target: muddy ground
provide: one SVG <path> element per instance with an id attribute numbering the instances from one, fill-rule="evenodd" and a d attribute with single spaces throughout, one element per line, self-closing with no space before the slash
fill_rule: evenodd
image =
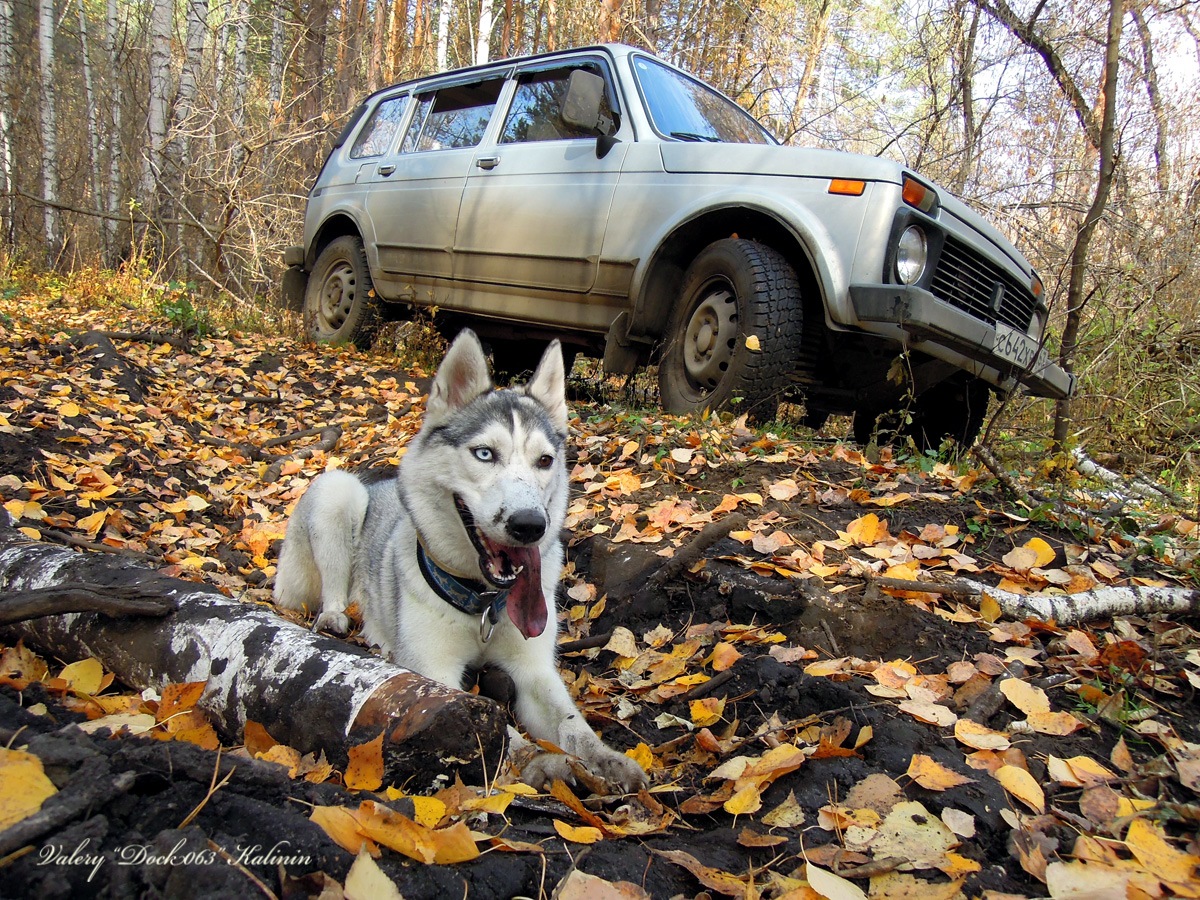
<path id="1" fill-rule="evenodd" d="M 573 525 L 561 608 L 605 606 L 564 627 L 564 642 L 627 628 L 639 639 L 663 625 L 671 634 L 667 650 L 692 633 L 711 637 L 730 625 L 760 626 L 783 639 L 738 642 L 740 656 L 713 695 L 726 703 L 709 739 L 659 716 L 692 717 L 688 696 L 654 702 L 619 681 L 615 652 L 593 647 L 563 653 L 563 676 L 578 686 L 593 726 L 616 748 L 646 744 L 656 755 L 653 801 L 676 813 L 673 824 L 656 834 L 611 837 L 586 845 L 563 840 L 552 822 L 580 822 L 567 807 L 548 797 L 517 798 L 504 815 L 473 819 L 474 830 L 541 847 L 541 852 L 491 850 L 472 862 L 449 866 L 423 865 L 386 849 L 377 862 L 406 898 L 549 896 L 572 869 L 637 886 L 651 897 L 695 896 L 716 890 L 661 851 L 685 851 L 705 866 L 743 878 L 743 896 L 783 894 L 785 883 L 771 878 L 802 872 L 806 854 L 830 870 L 845 871 L 868 858 L 842 854 L 843 834 L 819 820 L 818 810 L 848 796 L 869 774 L 887 775 L 904 798 L 919 801 L 935 816 L 950 807 L 974 816 L 975 831 L 956 851 L 979 868 L 963 876 L 962 895 L 1044 895 L 1047 887 L 1023 868 L 1003 811 L 1019 807 L 995 779 L 968 766 L 950 728 L 922 723 L 864 689 L 875 682 L 868 675 L 812 676 L 803 670 L 813 659 L 909 660 L 921 673 L 940 674 L 963 660 L 993 667 L 1007 652 L 985 621 L 954 622 L 930 610 L 938 598 L 917 603 L 885 593 L 831 550 L 824 561 L 841 569 L 822 577 L 788 578 L 766 569 L 773 556 L 728 535 L 704 552 L 702 564 L 648 589 L 647 575 L 663 563 L 663 542 L 614 541 L 622 520 L 638 533 L 655 503 L 677 496 L 711 511 L 729 492 L 760 491 L 764 501 L 740 511 L 752 522 L 767 520 L 804 548 L 828 540 L 869 511 L 887 520 L 890 535 L 919 535 L 927 525 L 958 527 L 984 581 L 1000 580 L 988 567 L 1032 536 L 1045 538 L 1062 562 L 1081 535 L 1030 517 L 983 471 L 962 490 L 913 461 L 878 466 L 819 440 L 812 451 L 769 439 L 762 453 L 725 462 L 707 445 L 713 465 L 643 464 L 648 419 L 579 406 L 571 466 L 640 470 L 644 481 L 621 494 L 590 491 L 586 473 L 572 483 L 576 499 L 606 498 Z M 0 898 L 320 896 L 327 877 L 343 882 L 354 858 L 307 818 L 311 805 L 357 805 L 364 796 L 337 785 L 291 780 L 280 766 L 174 742 L 84 734 L 70 725 L 83 717 L 62 708 L 60 696 L 37 685 L 22 691 L 0 686 L 0 742 L 39 755 L 54 782 L 95 792 L 76 814 L 0 860 Z M 0 434 L 5 474 L 44 480 L 48 453 L 82 460 L 104 441 L 51 413 L 45 388 L 14 372 L 14 361 L 70 371 L 85 364 L 71 349 L 8 334 L 8 375 L 0 391 L 11 427 Z M 1058 787 L 1045 776 L 1046 757 L 1086 754 L 1105 762 L 1128 728 L 1088 713 L 1061 685 L 1056 632 L 1036 629 L 1018 640 L 1032 659 L 1025 676 L 1047 686 L 1055 709 L 1079 709 L 1089 726 L 1065 738 L 1025 733 L 1016 742 L 1059 816 L 1035 831 L 1047 858 L 1068 854 L 1080 828 L 1079 791 Z M 713 743 L 748 738 L 738 752 L 758 756 L 770 744 L 752 738 L 770 722 L 784 726 L 773 733 L 802 744 L 823 727 L 837 752 L 817 754 L 764 790 L 760 813 L 735 816 L 723 810 L 711 772 L 731 755 Z M 1186 741 L 1200 742 L 1200 707 L 1181 671 L 1191 644 L 1155 641 L 1175 626 L 1134 621 L 1121 635 L 1143 643 L 1170 675 L 1173 691 L 1152 694 L 1157 716 Z M 226 538 L 206 551 L 214 562 L 198 572 L 228 591 L 267 592 L 270 576 L 235 539 L 245 522 L 225 504 L 202 514 Z M 326 402 L 333 383 L 342 397 L 359 397 L 356 415 L 381 404 L 397 413 L 403 404 L 371 394 L 372 385 L 406 383 L 386 362 L 356 358 L 341 376 L 297 378 L 294 388 Z M 252 382 L 243 361 L 254 357 L 266 371 L 335 365 L 308 349 L 276 344 L 268 358 L 236 340 L 192 358 L 191 373 L 227 365 Z M 185 414 L 164 395 L 153 400 L 161 360 L 171 352 L 137 365 L 155 421 L 180 417 L 180 434 L 196 434 L 199 422 L 228 441 L 242 440 L 229 419 L 204 413 L 202 396 Z M 1117 789 L 1194 800 L 1153 765 L 1162 748 L 1131 737 L 1129 747 L 1141 768 Z M 187 458 L 197 441 L 140 474 L 177 496 L 209 490 Z M 904 774 L 917 753 L 974 779 L 944 791 L 926 790 Z M 1120 559 L 1124 575 L 1172 575 L 1129 542 L 1102 531 L 1105 551 Z M 794 795 L 804 822 L 770 828 L 759 819 Z M 981 714 L 988 727 L 1003 731 L 1024 715 L 1002 702 Z M 346 453 L 352 465 L 380 455 L 384 435 L 373 433 Z M 789 500 L 769 499 L 768 486 L 788 477 L 815 488 Z M 783 841 L 754 848 L 738 841 L 746 826 Z M 860 502 L 901 488 L 914 495 L 885 508 Z M 618 821 L 623 798 L 593 802 L 609 821 Z M 115 448 L 128 472 L 137 449 L 127 436 Z M 1115 625 L 1103 620 L 1086 630 L 1099 647 Z M 1126 677 L 1094 667 L 1074 674 L 1072 680 Z M 962 714 L 979 695 L 962 694 L 946 702 Z M 642 447 L 630 457 L 617 459 L 631 432 Z M 944 886 L 951 877 L 923 868 L 919 877 Z M 151 558 L 170 549 L 148 540 L 139 546 Z M 715 674 L 698 654 L 686 670 Z M 282 515 L 282 500 L 263 500 L 268 513 Z M 619 504 L 630 504 L 621 520 L 605 518 Z M 670 537 L 684 546 L 696 531 L 684 530 Z M 142 352 L 136 343 L 122 347 L 131 358 Z"/>

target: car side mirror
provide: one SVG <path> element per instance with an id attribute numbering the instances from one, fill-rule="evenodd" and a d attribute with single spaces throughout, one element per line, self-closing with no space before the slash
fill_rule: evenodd
<path id="1" fill-rule="evenodd" d="M 603 77 L 584 69 L 575 69 L 569 75 L 567 89 L 560 106 L 560 114 L 564 123 L 586 130 L 597 130 L 600 124 L 605 85 Z"/>

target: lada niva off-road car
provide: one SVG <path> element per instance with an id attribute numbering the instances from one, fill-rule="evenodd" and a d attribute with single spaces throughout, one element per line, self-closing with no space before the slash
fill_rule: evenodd
<path id="1" fill-rule="evenodd" d="M 769 419 L 781 398 L 802 397 L 810 425 L 833 413 L 855 413 L 855 437 L 867 439 L 881 416 L 904 400 L 907 415 L 885 417 L 929 447 L 948 437 L 969 443 L 981 427 L 990 394 L 1023 388 L 1036 396 L 1062 397 L 1072 391 L 1072 377 L 1050 362 L 1041 346 L 1048 313 L 1041 282 L 1021 252 L 965 203 L 899 163 L 875 157 L 781 145 L 744 109 L 695 78 L 639 49 L 606 45 L 486 64 L 396 85 L 369 95 L 340 134 L 308 199 L 303 246 L 287 249 L 284 294 L 303 311 L 308 330 L 317 340 L 368 343 L 383 318 L 409 307 L 431 307 L 450 330 L 468 323 L 492 344 L 498 368 L 517 372 L 537 358 L 534 343 L 559 336 L 568 350 L 601 356 L 607 372 L 626 373 L 645 363 L 657 364 L 662 406 L 675 414 L 727 406 Z"/>

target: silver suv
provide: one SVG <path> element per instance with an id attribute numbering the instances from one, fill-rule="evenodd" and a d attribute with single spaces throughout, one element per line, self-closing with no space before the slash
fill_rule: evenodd
<path id="1" fill-rule="evenodd" d="M 955 196 L 894 161 L 852 154 L 783 146 L 733 101 L 677 68 L 633 47 L 606 45 L 491 63 L 392 86 L 367 97 L 338 137 L 308 198 L 303 246 L 286 250 L 284 292 L 317 340 L 368 344 L 382 319 L 415 307 L 434 309 L 438 325 L 452 331 L 468 323 L 492 344 L 499 370 L 519 371 L 536 358 L 534 344 L 559 336 L 570 351 L 601 356 L 609 373 L 629 373 L 642 364 L 657 363 L 662 406 L 675 414 L 725 406 L 770 419 L 781 398 L 803 398 L 808 423 L 816 427 L 831 413 L 855 413 L 855 436 L 864 441 L 883 423 L 934 447 L 947 437 L 970 443 L 979 431 L 991 392 L 1061 397 L 1072 392 L 1073 378 L 1049 361 L 1041 345 L 1048 313 L 1040 280 L 1020 251 Z"/>

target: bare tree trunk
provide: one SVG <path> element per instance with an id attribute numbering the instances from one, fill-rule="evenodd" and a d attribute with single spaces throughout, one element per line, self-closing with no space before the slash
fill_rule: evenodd
<path id="1" fill-rule="evenodd" d="M 42 198 L 45 202 L 43 213 L 43 235 L 48 259 L 53 263 L 59 251 L 59 213 L 55 206 L 58 202 L 58 185 L 59 187 L 54 72 L 54 48 L 55 20 L 53 0 L 39 0 L 39 66 L 41 87 L 40 104 L 40 123 L 43 159 L 42 164 Z"/>
<path id="2" fill-rule="evenodd" d="M 109 163 L 107 210 L 111 213 L 118 213 L 121 197 L 121 144 L 122 113 L 120 84 L 116 74 L 119 70 L 119 22 L 117 0 L 106 0 L 106 49 L 112 75 L 110 107 L 111 115 L 106 141 Z M 103 222 L 106 246 L 114 249 L 117 223 L 116 218 L 106 218 Z"/>
<path id="3" fill-rule="evenodd" d="M 475 57 L 475 63 L 480 64 L 488 62 L 490 58 L 490 44 L 494 13 L 494 0 L 481 0 Z"/>
<path id="4" fill-rule="evenodd" d="M 239 178 L 246 158 L 246 101 L 249 78 L 248 43 L 250 11 L 249 0 L 238 0 L 235 11 L 236 21 L 235 25 L 234 72 L 235 85 L 230 139 L 233 143 L 232 156 L 233 160 L 234 178 Z"/>
<path id="5" fill-rule="evenodd" d="M 978 6 L 1010 30 L 1018 40 L 1041 57 L 1047 69 L 1067 98 L 1081 125 L 1090 144 L 1097 149 L 1100 144 L 1100 124 L 1096 116 L 1057 50 L 1046 37 L 1036 30 L 1036 17 L 1046 4 L 1040 2 L 1036 7 L 1032 18 L 1027 22 L 1021 20 L 1005 0 L 971 0 Z"/>
<path id="6" fill-rule="evenodd" d="M 599 26 L 599 42 L 614 42 L 619 39 L 621 28 L 620 12 L 623 0 L 601 0 Z"/>
<path id="7" fill-rule="evenodd" d="M 208 0 L 186 0 L 186 33 L 183 64 L 178 88 L 174 118 L 173 161 L 176 165 L 186 164 L 189 153 L 190 136 L 188 129 L 191 125 L 190 120 L 195 110 L 208 26 Z"/>
<path id="8" fill-rule="evenodd" d="M 1167 147 L 1169 128 L 1168 118 L 1160 91 L 1157 70 L 1154 58 L 1152 38 L 1143 10 L 1133 5 L 1130 12 L 1138 33 L 1143 55 L 1143 78 L 1155 124 L 1155 132 L 1154 155 L 1158 190 L 1163 193 L 1170 189 L 1169 163 Z"/>
<path id="9" fill-rule="evenodd" d="M 0 0 L 0 179 L 0 183 L 5 195 L 2 232 L 4 241 L 11 244 L 15 235 L 15 202 L 13 172 L 13 157 L 10 138 L 10 127 L 13 91 L 12 76 L 13 17 L 11 0 Z"/>
<path id="10" fill-rule="evenodd" d="M 147 122 L 148 144 L 144 161 L 140 199 L 151 211 L 152 217 L 159 215 L 162 206 L 158 185 L 163 176 L 170 94 L 171 44 L 174 6 L 171 0 L 152 0 L 149 66 L 149 98 Z"/>
<path id="11" fill-rule="evenodd" d="M 100 126 L 94 84 L 90 49 L 88 41 L 87 20 L 82 3 L 77 11 L 80 42 L 81 62 L 85 92 L 85 102 L 90 154 L 89 171 L 94 205 L 98 208 L 103 208 L 105 201 L 101 171 Z M 110 249 L 105 240 L 103 250 L 106 256 Z M 108 232 L 101 232 L 106 237 Z"/>
<path id="12" fill-rule="evenodd" d="M 436 59 L 438 71 L 443 71 L 448 68 L 448 49 L 451 0 L 440 0 L 439 7 L 436 38 L 437 55 Z"/>
<path id="13" fill-rule="evenodd" d="M 386 0 L 376 0 L 374 8 L 372 36 L 368 71 L 367 88 L 372 93 L 382 85 L 384 62 L 384 46 L 386 37 L 388 16 Z"/>
<path id="14" fill-rule="evenodd" d="M 961 36 L 959 44 L 958 77 L 959 102 L 962 116 L 963 140 L 962 155 L 958 170 L 951 186 L 955 193 L 963 193 L 976 162 L 978 135 L 974 104 L 974 82 L 975 50 L 980 14 L 978 7 L 973 8 L 969 24 L 965 20 L 966 11 L 960 4 L 956 11 L 959 17 Z"/>
<path id="15" fill-rule="evenodd" d="M 271 0 L 271 38 L 269 46 L 269 70 L 268 83 L 269 115 L 272 121 L 279 115 L 283 92 L 285 30 L 284 25 L 285 8 L 282 0 Z"/>
<path id="16" fill-rule="evenodd" d="M 1084 283 L 1092 238 L 1106 208 L 1114 177 L 1116 160 L 1115 143 L 1117 95 L 1120 58 L 1120 44 L 1124 15 L 1124 0 L 1110 0 L 1108 32 L 1105 50 L 1105 63 L 1101 97 L 1098 105 L 1102 105 L 1099 129 L 1099 160 L 1095 194 L 1077 234 L 1071 258 L 1067 299 L 1067 309 L 1059 356 L 1059 365 L 1069 373 L 1073 371 L 1083 311 L 1086 301 Z M 1056 401 L 1053 436 L 1056 452 L 1064 452 L 1069 436 L 1072 418 L 1070 397 Z"/>
<path id="17" fill-rule="evenodd" d="M 208 26 L 208 0 L 186 0 L 186 23 L 184 57 L 174 113 L 173 133 L 167 148 L 168 171 L 161 175 L 173 188 L 173 192 L 181 198 L 186 196 L 186 171 L 191 159 L 191 130 L 194 126 L 194 117 Z M 175 230 L 176 241 L 185 262 L 193 256 L 181 219 Z"/>
<path id="18" fill-rule="evenodd" d="M 505 57 L 514 55 L 513 40 L 514 31 L 513 24 L 513 0 L 504 0 L 504 14 L 501 37 L 501 52 Z"/>
<path id="19" fill-rule="evenodd" d="M 325 111 L 325 54 L 331 7 L 330 0 L 311 0 L 307 8 L 303 29 L 303 56 L 304 82 L 302 109 L 302 117 L 306 122 L 315 123 Z"/>
<path id="20" fill-rule="evenodd" d="M 793 130 L 799 129 L 804 108 L 813 94 L 820 61 L 828 39 L 829 25 L 833 10 L 833 0 L 821 0 L 814 13 L 814 17 L 805 40 L 805 56 L 801 75 L 791 116 L 791 126 Z"/>

